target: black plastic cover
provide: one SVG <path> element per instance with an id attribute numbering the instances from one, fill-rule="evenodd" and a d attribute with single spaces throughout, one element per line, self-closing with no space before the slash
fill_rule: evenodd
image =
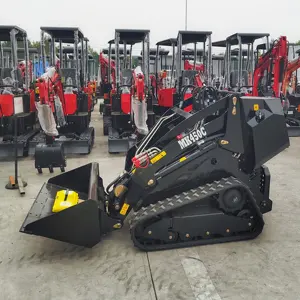
<path id="1" fill-rule="evenodd" d="M 163 40 L 159 42 L 156 43 L 157 46 L 177 46 L 177 39 L 175 38 L 168 38 L 170 39 Z"/>
<path id="2" fill-rule="evenodd" d="M 210 31 L 179 31 L 178 35 L 181 34 L 182 36 L 182 42 L 183 46 L 185 44 L 201 42 L 206 42 L 207 36 L 211 35 L 213 33 Z"/>
<path id="3" fill-rule="evenodd" d="M 38 49 L 36 48 L 28 48 L 30 55 L 31 53 L 38 54 Z M 9 53 L 11 52 L 11 48 L 9 47 L 3 47 L 3 52 L 5 53 Z M 23 54 L 25 50 L 23 49 L 25 48 L 19 48 L 18 46 L 17 51 L 17 52 Z"/>
<path id="4" fill-rule="evenodd" d="M 104 48 L 102 51 L 103 53 L 107 55 L 109 54 L 109 50 L 108 48 Z M 111 47 L 111 54 L 115 55 L 116 51 L 114 47 Z M 124 49 L 120 47 L 119 50 L 119 54 L 123 55 L 124 53 Z M 126 51 L 128 56 L 130 54 L 130 50 L 128 49 Z"/>
<path id="5" fill-rule="evenodd" d="M 77 30 L 79 39 L 84 38 L 84 35 L 80 28 L 76 27 L 40 27 L 41 30 L 47 33 L 53 37 L 54 38 L 60 40 L 64 43 L 74 43 L 74 34 Z"/>
<path id="6" fill-rule="evenodd" d="M 226 40 L 224 40 L 220 41 L 212 42 L 212 46 L 215 47 L 224 47 L 225 49 L 226 45 Z"/>
<path id="7" fill-rule="evenodd" d="M 116 29 L 116 32 L 120 33 L 120 41 L 125 42 L 128 44 L 133 44 L 138 43 L 143 41 L 148 33 L 150 33 L 150 30 L 140 30 L 122 29 Z"/>
<path id="8" fill-rule="evenodd" d="M 20 41 L 25 37 L 28 35 L 27 34 L 25 30 L 17 26 L 13 25 L 1 25 L 0 28 L 0 41 L 10 41 L 10 33 L 13 28 L 19 32 L 16 34 L 16 38 L 19 42 Z"/>
<path id="9" fill-rule="evenodd" d="M 268 37 L 269 35 L 269 33 L 236 33 L 228 37 L 227 38 L 226 40 L 232 45 L 238 45 L 238 35 L 239 37 L 240 35 L 242 44 L 247 44 L 252 43 L 256 40 L 264 37 Z"/>

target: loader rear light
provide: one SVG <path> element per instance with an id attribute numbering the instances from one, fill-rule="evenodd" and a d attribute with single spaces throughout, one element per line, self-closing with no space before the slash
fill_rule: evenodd
<path id="1" fill-rule="evenodd" d="M 114 189 L 114 193 L 115 197 L 119 198 L 127 192 L 128 188 L 125 186 L 121 184 L 117 185 Z"/>
<path id="2" fill-rule="evenodd" d="M 125 203 L 124 203 L 120 212 L 121 215 L 126 215 L 127 212 L 129 207 L 129 204 Z"/>
<path id="3" fill-rule="evenodd" d="M 177 137 L 177 140 L 180 140 L 184 137 L 182 136 L 184 135 L 181 134 L 177 135 L 176 139 Z"/>

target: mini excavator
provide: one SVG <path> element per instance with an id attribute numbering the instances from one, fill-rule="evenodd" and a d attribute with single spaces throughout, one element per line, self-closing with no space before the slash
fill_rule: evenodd
<path id="1" fill-rule="evenodd" d="M 188 112 L 184 110 L 186 104 L 174 106 L 163 115 L 146 136 L 128 151 L 127 156 L 128 165 L 125 171 L 104 188 L 103 180 L 100 176 L 98 162 L 91 163 L 51 178 L 44 184 L 21 227 L 19 232 L 41 236 L 82 246 L 92 247 L 98 243 L 103 235 L 121 228 L 130 211 L 135 211 L 130 219 L 130 233 L 134 245 L 141 250 L 150 251 L 251 239 L 256 237 L 262 232 L 264 225 L 263 214 L 272 210 L 272 202 L 269 197 L 270 189 L 270 172 L 264 164 L 289 146 L 289 139 L 280 99 L 268 97 L 248 97 L 238 93 L 228 92 L 224 97 L 210 105 L 199 108 L 196 99 L 192 109 Z"/>
<path id="2" fill-rule="evenodd" d="M 41 39 L 42 57 L 44 69 L 46 64 L 45 47 L 44 43 L 46 38 L 50 38 L 50 65 L 45 74 L 40 77 L 37 81 L 36 105 L 39 112 L 39 121 L 43 130 L 31 140 L 29 144 L 29 154 L 35 156 L 36 163 L 36 167 L 41 174 L 42 168 L 49 168 L 50 172 L 53 172 L 53 167 L 59 167 L 64 171 L 64 154 L 89 154 L 92 150 L 94 143 L 94 137 L 95 133 L 94 128 L 90 126 L 91 112 L 93 109 L 93 89 L 88 85 L 87 70 L 87 60 L 88 40 L 79 28 L 67 27 L 41 27 Z M 64 49 L 63 44 L 74 44 L 70 51 L 73 52 L 73 57 L 68 60 L 66 56 L 68 51 Z M 56 43 L 59 43 L 59 61 L 56 55 Z M 81 52 L 79 49 L 80 44 Z"/>
<path id="3" fill-rule="evenodd" d="M 115 53 L 116 57 L 115 61 L 116 89 L 111 98 L 110 112 L 107 118 L 103 118 L 104 126 L 104 133 L 108 132 L 108 149 L 109 153 L 114 153 L 127 152 L 130 147 L 145 136 L 155 123 L 155 115 L 152 108 L 152 100 L 149 71 L 150 59 L 149 55 L 150 43 L 150 30 L 115 29 Z M 143 52 L 142 66 L 133 66 L 132 57 L 133 46 L 141 43 Z M 121 62 L 120 54 L 120 44 L 124 44 L 124 55 L 126 53 L 129 45 L 129 58 L 126 54 Z"/>
<path id="4" fill-rule="evenodd" d="M 111 125 L 111 121 L 112 101 L 117 91 L 116 78 L 116 58 L 120 58 L 120 66 L 123 66 L 124 56 L 124 50 L 119 44 L 119 52 L 116 56 L 116 48 L 112 46 L 115 45 L 115 39 L 108 41 L 109 46 L 107 49 L 103 49 L 100 54 L 99 58 L 100 66 L 100 76 L 101 80 L 100 86 L 101 94 L 103 94 L 103 103 L 100 102 L 99 111 L 103 116 L 103 133 L 106 137 L 109 132 L 109 128 Z M 131 56 L 132 54 L 129 49 L 126 49 L 126 56 Z"/>
<path id="5" fill-rule="evenodd" d="M 155 108 L 155 112 L 160 115 L 178 103 L 188 100 L 191 104 L 194 93 L 195 94 L 204 86 L 211 87 L 211 81 L 212 58 L 211 49 L 211 31 L 179 31 L 176 39 L 174 38 L 170 38 L 157 43 L 157 54 L 161 52 L 159 50 L 161 46 L 166 47 L 172 47 L 172 60 L 170 80 L 166 80 L 167 75 L 165 71 L 159 74 L 158 55 L 156 61 L 155 95 L 157 100 L 157 104 Z M 187 45 L 193 43 L 194 49 L 183 50 L 183 46 Z M 202 56 L 203 64 L 197 64 L 197 55 Z M 185 107 L 186 112 L 187 111 L 191 110 L 192 106 L 190 105 Z M 202 44 L 202 49 L 197 49 L 198 43 Z M 193 57 L 193 64 L 189 60 L 191 54 Z M 176 73 L 173 78 L 173 73 L 176 68 Z M 177 49 L 177 53 L 175 55 L 175 48 Z"/>
<path id="6" fill-rule="evenodd" d="M 16 134 L 17 157 L 27 156 L 29 151 L 29 141 L 37 135 L 39 131 L 35 128 L 36 122 L 36 118 L 35 97 L 34 90 L 30 88 L 30 67 L 28 41 L 27 34 L 25 30 L 16 26 L 1 25 L 0 28 L 0 157 L 10 157 L 14 152 L 14 137 Z M 24 53 L 22 64 L 19 64 L 18 60 L 21 54 L 18 50 L 18 43 L 24 43 Z M 2 46 L 2 42 L 10 42 L 11 45 L 5 54 L 5 52 Z"/>
<path id="7" fill-rule="evenodd" d="M 104 102 L 100 104 L 99 111 L 105 116 L 110 114 L 111 108 L 110 109 L 112 95 L 116 93 L 116 78 L 115 61 L 116 57 L 115 53 L 115 49 L 116 48 L 112 47 L 116 41 L 113 39 L 108 42 L 109 47 L 101 50 L 99 57 L 99 61 L 100 75 L 99 73 L 100 80 L 99 85 L 100 91 L 100 95 L 103 96 Z M 124 53 L 123 48 L 119 47 L 119 51 L 120 59 Z M 131 55 L 129 49 L 125 51 L 127 55 Z M 107 135 L 107 133 L 104 134 Z"/>

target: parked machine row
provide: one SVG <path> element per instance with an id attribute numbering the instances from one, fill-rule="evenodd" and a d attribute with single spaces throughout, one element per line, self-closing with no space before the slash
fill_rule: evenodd
<path id="1" fill-rule="evenodd" d="M 90 73 L 91 69 L 90 63 L 92 59 L 88 52 L 88 40 L 79 28 L 51 27 L 41 27 L 41 59 L 43 74 L 36 79 L 34 75 L 26 31 L 16 26 L 0 26 L 1 51 L 0 62 L 0 106 L 1 130 L 0 157 L 10 156 L 13 152 L 15 134 L 17 136 L 18 156 L 35 155 L 35 168 L 41 173 L 43 168 L 48 168 L 53 173 L 53 168 L 58 167 L 63 171 L 66 165 L 65 154 L 86 154 L 90 153 L 94 143 L 94 128 L 89 126 L 92 112 L 95 102 L 95 96 L 96 87 L 95 82 Z M 1 42 L 11 42 L 10 56 L 5 55 Z M 24 60 L 18 59 L 18 54 L 22 53 L 22 49 L 17 48 L 21 40 L 24 44 Z M 17 127 L 13 126 L 17 117 Z M 50 49 L 45 49 L 48 44 Z"/>
<path id="2" fill-rule="evenodd" d="M 287 39 L 284 35 L 270 45 L 268 33 L 240 33 L 234 34 L 222 41 L 214 42 L 208 42 L 212 32 L 198 32 L 180 31 L 177 38 L 170 38 L 157 43 L 157 50 L 153 49 L 150 56 L 155 54 L 155 70 L 150 76 L 152 96 L 151 102 L 156 116 L 160 116 L 168 109 L 180 101 L 182 97 L 186 100 L 192 97 L 192 90 L 195 94 L 199 88 L 204 86 L 212 93 L 211 87 L 224 91 L 239 91 L 247 95 L 273 96 L 282 98 L 287 124 L 290 136 L 300 136 L 300 131 L 298 111 L 299 102 L 295 87 L 292 94 L 287 94 L 287 87 L 291 81 L 291 76 L 300 66 L 298 57 L 292 62 L 288 62 L 288 44 Z M 106 88 L 104 106 L 111 107 L 112 99 L 110 95 L 114 94 L 115 79 L 114 66 L 115 61 L 111 57 L 110 50 L 106 51 L 112 72 L 108 73 L 108 64 L 103 64 L 104 51 L 99 55 L 103 58 L 100 62 L 103 77 L 106 81 L 104 84 Z M 163 63 L 170 51 L 167 47 L 172 51 L 172 62 L 169 70 L 163 69 Z M 101 106 L 100 112 L 104 114 L 104 133 L 108 134 L 110 123 L 107 119 L 106 111 L 109 115 L 109 109 L 103 111 Z M 212 49 L 222 47 L 225 55 L 212 55 Z M 194 44 L 194 49 L 182 49 L 182 45 Z M 202 49 L 197 49 L 198 43 L 202 43 Z M 215 61 L 218 65 L 217 70 L 214 69 Z M 128 148 L 126 146 L 122 152 L 126 152 Z M 257 45 L 258 41 L 264 42 Z M 119 55 L 124 56 L 122 51 Z M 180 38 L 182 41 L 178 44 Z M 159 69 L 159 60 L 161 63 Z M 199 56 L 200 60 L 196 61 Z"/>
<path id="3" fill-rule="evenodd" d="M 281 37 L 270 46 L 268 33 L 248 34 L 238 33 L 218 42 L 211 42 L 211 32 L 179 31 L 177 38 L 170 38 L 156 43 L 157 49 L 150 49 L 150 30 L 125 30 L 116 30 L 114 39 L 110 41 L 108 50 L 100 53 L 101 82 L 100 86 L 105 98 L 100 110 L 103 115 L 103 133 L 108 136 L 108 153 L 127 152 L 133 144 L 143 138 L 161 116 L 174 105 L 192 98 L 201 90 L 206 103 L 216 91 L 239 91 L 248 95 L 273 96 L 282 98 L 290 137 L 300 135 L 299 116 L 299 98 L 296 93 L 297 89 L 295 77 L 292 92 L 288 89 L 294 71 L 298 69 L 300 63 L 298 58 L 288 63 L 288 43 L 286 37 Z M 2 89 L 1 112 L 1 133 L 0 156 L 4 157 L 12 153 L 14 128 L 13 123 L 14 109 L 20 122 L 17 128 L 19 156 L 35 155 L 37 149 L 42 149 L 42 153 L 55 153 L 48 162 L 37 164 L 39 170 L 48 164 L 50 169 L 61 164 L 64 154 L 80 153 L 85 154 L 90 153 L 94 139 L 94 129 L 89 127 L 90 116 L 95 100 L 95 83 L 89 77 L 89 55 L 87 47 L 88 40 L 79 28 L 59 28 L 41 27 L 42 49 L 40 57 L 43 69 L 57 70 L 51 75 L 66 81 L 61 83 L 64 92 L 49 99 L 40 96 L 39 88 L 44 94 L 57 92 L 58 81 L 54 83 L 53 78 L 45 73 L 42 77 L 50 78 L 51 84 L 46 84 L 50 79 L 35 83 L 31 56 L 36 54 L 36 49 L 29 49 L 26 31 L 15 26 L 2 26 L 2 41 L 11 41 L 11 49 L 1 47 L 1 73 Z M 51 103 L 54 116 L 51 120 L 56 122 L 56 128 L 50 137 L 37 119 L 36 102 Z M 139 43 L 142 47 L 141 55 L 138 59 L 138 65 L 133 66 L 132 49 Z M 163 63 L 167 59 L 168 53 L 172 52 L 172 62 L 170 70 L 165 70 Z M 12 93 L 23 97 L 22 106 L 13 103 Z M 225 50 L 225 55 L 212 55 L 213 47 L 221 47 Z M 64 119 L 56 117 L 56 107 L 64 113 Z M 2 80 L 14 82 L 14 88 L 5 85 Z M 50 41 L 50 51 L 45 51 L 45 41 Z M 254 47 L 255 42 L 265 38 L 265 42 Z M 24 61 L 20 61 L 17 55 L 24 52 Z M 214 70 L 214 61 L 218 61 L 218 71 Z M 18 48 L 18 43 L 23 40 L 24 48 Z M 54 104 L 54 98 L 59 100 L 60 106 Z M 190 48 L 181 49 L 186 45 L 194 45 Z M 200 43 L 202 49 L 196 49 Z"/>

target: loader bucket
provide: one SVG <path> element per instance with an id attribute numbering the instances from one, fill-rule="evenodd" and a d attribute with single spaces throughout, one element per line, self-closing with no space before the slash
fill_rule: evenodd
<path id="1" fill-rule="evenodd" d="M 113 225 L 117 222 L 106 214 L 104 206 L 105 196 L 102 180 L 99 174 L 99 168 L 98 163 L 91 163 L 62 174 L 61 174 L 50 179 L 43 185 L 26 218 L 20 230 L 20 232 L 49 238 L 81 246 L 92 247 L 100 241 L 103 234 L 113 230 Z M 52 210 L 57 191 L 68 189 L 75 191 L 79 194 L 79 199 L 84 200 L 76 205 L 65 209 L 59 212 L 53 213 Z"/>

